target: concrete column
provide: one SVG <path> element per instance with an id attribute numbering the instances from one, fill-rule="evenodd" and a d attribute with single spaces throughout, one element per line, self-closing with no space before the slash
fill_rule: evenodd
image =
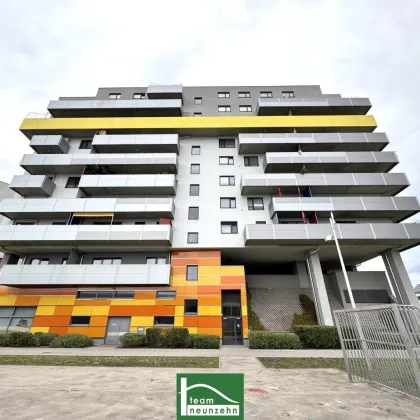
<path id="1" fill-rule="evenodd" d="M 420 306 L 409 277 L 403 262 L 399 250 L 391 250 L 381 254 L 387 271 L 387 273 L 395 293 L 398 303 L 404 305 L 411 305 Z"/>
<path id="2" fill-rule="evenodd" d="M 330 306 L 328 298 L 323 275 L 319 257 L 318 251 L 307 253 L 307 265 L 309 277 L 312 287 L 317 312 L 318 322 L 321 325 L 334 325 Z"/>
<path id="3" fill-rule="evenodd" d="M 70 252 L 68 262 L 68 264 L 80 264 L 82 256 L 82 255 L 80 252 L 73 248 Z"/>
<path id="4" fill-rule="evenodd" d="M 308 274 L 306 267 L 305 261 L 296 261 L 297 275 L 298 273 L 299 280 L 299 284 L 300 288 L 311 288 L 310 284 Z"/>
<path id="5" fill-rule="evenodd" d="M 19 255 L 11 253 L 4 253 L 0 266 L 9 265 L 14 265 L 18 264 L 20 257 Z"/>

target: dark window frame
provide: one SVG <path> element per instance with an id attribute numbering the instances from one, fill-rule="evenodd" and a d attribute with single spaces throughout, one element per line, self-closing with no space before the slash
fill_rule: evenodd
<path id="1" fill-rule="evenodd" d="M 185 299 L 184 302 L 184 315 L 197 315 L 198 313 L 198 299 Z M 194 309 L 194 306 L 196 310 L 195 311 L 193 310 L 188 311 L 187 309 L 187 305 L 190 304 Z"/>
<path id="2" fill-rule="evenodd" d="M 176 298 L 176 291 L 172 290 L 167 290 L 169 291 L 156 291 L 156 299 L 162 300 L 166 299 L 171 300 Z"/>
<path id="3" fill-rule="evenodd" d="M 235 148 L 236 146 L 236 140 L 231 138 L 227 139 L 219 139 L 219 148 Z"/>
<path id="4" fill-rule="evenodd" d="M 260 97 L 263 98 L 273 98 L 273 92 L 271 91 L 260 91 Z"/>
<path id="5" fill-rule="evenodd" d="M 81 177 L 68 177 L 67 181 L 66 182 L 65 188 L 78 188 L 80 183 Z M 74 180 L 78 180 L 76 185 L 74 182 Z"/>
<path id="6" fill-rule="evenodd" d="M 199 238 L 199 233 L 197 232 L 188 232 L 187 235 L 187 243 L 194 244 L 198 244 Z M 196 235 L 197 240 L 195 241 L 191 241 L 190 239 L 190 235 Z"/>
<path id="7" fill-rule="evenodd" d="M 91 316 L 71 316 L 70 323 L 69 325 L 71 326 L 75 325 L 76 326 L 89 326 L 91 318 Z M 88 321 L 86 322 L 80 322 L 82 321 Z M 74 322 L 76 321 L 81 321 L 79 322 Z"/>
<path id="8" fill-rule="evenodd" d="M 220 208 L 223 209 L 235 209 L 236 207 L 236 197 L 220 197 Z M 229 200 L 229 207 L 226 207 L 222 206 L 222 200 Z M 233 201 L 234 205 L 232 207 L 232 203 Z"/>
<path id="9" fill-rule="evenodd" d="M 219 185 L 222 186 L 235 186 L 235 176 L 233 175 L 222 175 L 220 176 L 219 177 Z M 227 184 L 221 184 L 222 178 L 229 178 L 229 183 Z M 231 179 L 233 178 L 233 183 L 231 183 Z"/>
<path id="10" fill-rule="evenodd" d="M 194 145 L 196 146 L 191 146 L 191 155 L 201 155 L 201 146 L 198 146 Z M 198 151 L 198 153 L 193 153 L 193 151 Z"/>
<path id="11" fill-rule="evenodd" d="M 229 105 L 218 105 L 218 112 L 227 113 L 231 112 L 231 106 Z"/>
<path id="12" fill-rule="evenodd" d="M 240 91 L 242 92 L 238 92 L 238 98 L 249 98 L 251 97 L 251 93 L 248 91 Z"/>
<path id="13" fill-rule="evenodd" d="M 221 91 L 223 92 L 218 92 L 217 97 L 220 98 L 230 98 L 230 92 L 226 91 Z"/>
<path id="14" fill-rule="evenodd" d="M 121 95 L 121 93 L 109 93 L 109 99 L 111 99 L 115 100 L 120 99 Z"/>
<path id="15" fill-rule="evenodd" d="M 186 268 L 186 280 L 189 281 L 198 281 L 198 265 L 194 265 L 187 265 Z M 190 268 L 192 271 L 192 273 L 189 272 Z"/>
<path id="16" fill-rule="evenodd" d="M 202 117 L 202 113 L 200 112 L 194 112 L 193 116 L 196 117 Z"/>
<path id="17" fill-rule="evenodd" d="M 244 166 L 247 167 L 259 167 L 259 161 L 258 156 L 252 155 L 250 156 L 244 156 Z M 256 159 L 256 164 L 253 164 L 255 163 L 255 159 Z"/>
<path id="18" fill-rule="evenodd" d="M 200 164 L 198 164 L 194 163 L 196 164 L 191 164 L 190 169 L 190 174 L 200 174 L 201 169 Z M 198 172 L 193 172 L 193 167 L 198 167 Z"/>
<path id="19" fill-rule="evenodd" d="M 219 165 L 223 165 L 230 166 L 234 165 L 234 157 L 232 156 L 219 156 Z M 222 164 L 221 159 L 227 159 L 227 163 L 223 163 Z"/>
<path id="20" fill-rule="evenodd" d="M 240 105 L 239 107 L 239 111 L 242 112 L 252 112 L 252 105 Z M 246 109 L 243 109 L 244 108 Z"/>
<path id="21" fill-rule="evenodd" d="M 221 234 L 238 234 L 238 222 L 232 221 L 222 221 L 221 224 Z M 223 232 L 223 226 L 229 226 L 231 227 L 231 231 L 229 232 Z"/>
<path id="22" fill-rule="evenodd" d="M 202 101 L 202 97 L 194 97 L 194 105 L 202 105 L 203 99 Z"/>
<path id="23" fill-rule="evenodd" d="M 263 210 L 264 210 L 264 201 L 263 197 L 248 197 L 247 200 L 248 210 L 254 211 Z M 262 207 L 259 207 L 255 205 L 255 201 L 257 201 L 258 199 L 258 203 L 261 199 Z"/>
<path id="24" fill-rule="evenodd" d="M 282 94 L 282 98 L 286 98 L 284 99 L 291 98 L 295 98 L 295 94 L 294 91 L 282 91 L 281 94 Z"/>
<path id="25" fill-rule="evenodd" d="M 188 208 L 188 220 L 199 220 L 199 207 L 197 206 L 192 206 Z M 196 213 L 196 214 L 193 213 L 197 212 Z"/>
<path id="26" fill-rule="evenodd" d="M 92 148 L 92 140 L 81 140 L 80 144 L 79 145 L 79 149 L 86 150 L 88 150 Z"/>
<path id="27" fill-rule="evenodd" d="M 200 192 L 200 184 L 190 184 L 189 195 L 190 196 L 199 196 Z M 192 187 L 197 187 L 197 194 L 192 194 Z"/>
<path id="28" fill-rule="evenodd" d="M 133 93 L 133 95 L 132 99 L 145 99 L 146 95 L 145 93 Z M 138 97 L 135 96 L 140 96 Z"/>
<path id="29" fill-rule="evenodd" d="M 159 325 L 166 326 L 172 326 L 174 325 L 175 317 L 173 316 L 154 316 L 154 320 L 153 325 L 156 326 L 161 326 Z M 163 321 L 164 319 L 167 320 L 171 320 L 173 321 L 169 323 L 161 322 L 155 322 L 157 321 L 157 317 L 158 318 Z"/>

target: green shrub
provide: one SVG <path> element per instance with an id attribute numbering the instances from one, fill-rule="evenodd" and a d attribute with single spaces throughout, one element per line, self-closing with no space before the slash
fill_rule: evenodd
<path id="1" fill-rule="evenodd" d="M 313 301 L 307 295 L 301 294 L 299 296 L 300 307 L 301 306 L 303 314 L 305 314 L 312 318 L 315 323 L 317 322 L 317 318 L 315 306 Z"/>
<path id="2" fill-rule="evenodd" d="M 59 348 L 82 348 L 92 346 L 93 342 L 92 338 L 82 334 L 66 334 L 55 338 L 52 340 L 49 346 Z"/>
<path id="3" fill-rule="evenodd" d="M 291 330 L 294 330 L 294 327 L 298 325 L 318 325 L 316 320 L 313 319 L 312 315 L 306 314 L 297 314 L 295 313 L 293 317 L 292 323 L 291 326 Z"/>
<path id="4" fill-rule="evenodd" d="M 191 334 L 188 338 L 188 344 L 187 344 L 189 348 L 204 349 L 219 349 L 220 347 L 220 339 L 217 335 L 197 334 Z"/>
<path id="5" fill-rule="evenodd" d="M 249 287 L 247 287 L 247 302 L 248 316 L 248 320 L 249 330 L 252 331 L 265 331 L 265 328 L 261 322 L 259 317 L 252 308 L 252 295 L 250 291 Z"/>
<path id="6" fill-rule="evenodd" d="M 121 343 L 122 347 L 127 348 L 132 348 L 145 347 L 146 345 L 146 336 L 144 335 L 139 334 L 135 333 L 125 333 L 121 338 Z"/>
<path id="7" fill-rule="evenodd" d="M 153 348 L 162 347 L 162 345 L 161 345 L 163 341 L 162 334 L 163 329 L 161 328 L 156 327 L 146 328 L 146 336 L 147 346 Z"/>
<path id="8" fill-rule="evenodd" d="M 38 332 L 34 334 L 35 341 L 37 346 L 49 346 L 52 341 L 60 335 L 56 333 L 46 333 Z"/>
<path id="9" fill-rule="evenodd" d="M 176 327 L 163 330 L 162 339 L 163 337 L 162 347 L 169 348 L 186 348 L 189 335 L 189 331 L 188 328 L 183 328 Z"/>
<path id="10" fill-rule="evenodd" d="M 250 332 L 249 337 L 249 348 L 252 349 L 300 349 L 302 346 L 298 336 L 292 333 L 284 333 L 262 332 Z"/>
<path id="11" fill-rule="evenodd" d="M 340 342 L 336 326 L 304 325 L 298 325 L 294 327 L 294 331 L 299 338 L 304 348 L 338 349 L 340 348 Z"/>
<path id="12" fill-rule="evenodd" d="M 0 333 L 0 347 L 4 347 L 8 346 L 8 334 L 6 333 Z"/>
<path id="13" fill-rule="evenodd" d="M 7 346 L 12 347 L 27 347 L 36 346 L 36 342 L 35 338 L 31 333 L 27 332 L 11 332 L 6 334 L 8 335 L 7 339 Z"/>

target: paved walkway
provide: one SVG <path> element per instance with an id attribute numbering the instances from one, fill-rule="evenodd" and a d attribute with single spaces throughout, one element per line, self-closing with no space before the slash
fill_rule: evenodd
<path id="1" fill-rule="evenodd" d="M 187 356 L 192 357 L 196 356 L 231 357 L 312 357 L 343 358 L 342 350 L 251 350 L 243 346 L 222 346 L 221 349 L 215 350 L 185 349 L 156 349 L 148 348 L 126 349 L 120 349 L 113 346 L 107 346 L 103 345 L 80 349 L 48 348 L 18 348 L 0 347 L 0 355 L 67 355 L 100 356 Z"/>

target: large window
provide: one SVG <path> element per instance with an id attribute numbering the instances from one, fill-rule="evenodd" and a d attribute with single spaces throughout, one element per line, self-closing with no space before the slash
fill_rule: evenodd
<path id="1" fill-rule="evenodd" d="M 235 184 L 235 177 L 233 176 L 220 176 L 219 179 L 219 184 L 222 186 L 234 186 Z"/>
<path id="2" fill-rule="evenodd" d="M 200 146 L 191 146 L 191 155 L 200 155 L 200 153 L 201 149 Z"/>
<path id="3" fill-rule="evenodd" d="M 272 98 L 273 96 L 272 92 L 270 91 L 264 91 L 260 92 L 260 97 L 263 98 Z"/>
<path id="4" fill-rule="evenodd" d="M 173 326 L 174 324 L 174 317 L 172 316 L 155 316 L 154 319 L 154 326 Z"/>
<path id="5" fill-rule="evenodd" d="M 219 148 L 235 148 L 235 139 L 219 139 Z"/>
<path id="6" fill-rule="evenodd" d="M 244 159 L 244 165 L 247 166 L 252 166 L 257 167 L 259 166 L 258 157 L 259 156 L 245 156 Z"/>
<path id="7" fill-rule="evenodd" d="M 190 220 L 198 220 L 199 218 L 199 207 L 189 207 L 188 218 Z"/>
<path id="8" fill-rule="evenodd" d="M 293 91 L 282 91 L 282 98 L 295 98 L 295 95 Z"/>
<path id="9" fill-rule="evenodd" d="M 90 316 L 72 316 L 71 318 L 70 325 L 85 325 L 83 326 L 89 325 L 90 321 Z"/>
<path id="10" fill-rule="evenodd" d="M 224 197 L 220 198 L 220 208 L 236 208 L 236 198 L 232 197 Z"/>
<path id="11" fill-rule="evenodd" d="M 91 149 L 92 145 L 92 141 L 90 140 L 82 140 L 80 144 L 79 149 Z"/>
<path id="12" fill-rule="evenodd" d="M 228 92 L 218 92 L 218 98 L 230 98 L 230 93 Z"/>
<path id="13" fill-rule="evenodd" d="M 110 93 L 109 95 L 109 99 L 120 99 L 121 95 L 121 93 Z"/>
<path id="14" fill-rule="evenodd" d="M 251 96 L 250 92 L 239 92 L 238 95 L 239 98 L 250 98 Z"/>
<path id="15" fill-rule="evenodd" d="M 29 332 L 37 307 L 26 307 L 0 306 L 0 333 L 9 332 L 20 331 L 25 332 Z"/>
<path id="16" fill-rule="evenodd" d="M 176 291 L 157 291 L 156 294 L 156 299 L 175 299 L 176 295 Z"/>
<path id="17" fill-rule="evenodd" d="M 218 107 L 218 111 L 221 112 L 231 112 L 231 108 L 230 106 L 220 105 Z"/>
<path id="18" fill-rule="evenodd" d="M 190 244 L 198 243 L 198 232 L 188 232 L 187 241 L 187 243 L 192 243 Z"/>
<path id="19" fill-rule="evenodd" d="M 120 265 L 121 263 L 121 258 L 94 258 L 92 263 L 95 265 Z"/>
<path id="20" fill-rule="evenodd" d="M 193 174 L 200 174 L 200 164 L 191 164 L 191 166 L 190 173 Z"/>
<path id="21" fill-rule="evenodd" d="M 198 279 L 198 266 L 196 265 L 187 265 L 186 280 L 189 281 L 197 281 Z"/>
<path id="22" fill-rule="evenodd" d="M 219 159 L 219 165 L 234 165 L 234 160 L 233 156 L 220 156 Z"/>
<path id="23" fill-rule="evenodd" d="M 84 290 L 82 291 L 78 291 L 76 298 L 79 299 L 111 299 L 115 298 L 122 299 L 134 299 L 134 291 L 126 290 L 117 291 L 111 290 Z"/>
<path id="24" fill-rule="evenodd" d="M 221 222 L 221 233 L 224 234 L 237 234 L 238 232 L 238 227 L 237 222 Z"/>
<path id="25" fill-rule="evenodd" d="M 252 112 L 252 106 L 250 105 L 242 105 L 239 107 L 239 111 L 242 112 Z"/>
<path id="26" fill-rule="evenodd" d="M 189 195 L 192 196 L 199 196 L 200 186 L 199 184 L 190 184 L 190 191 Z"/>
<path id="27" fill-rule="evenodd" d="M 65 188 L 78 188 L 78 187 L 80 181 L 80 177 L 69 177 L 65 186 Z"/>
<path id="28" fill-rule="evenodd" d="M 264 210 L 264 205 L 263 198 L 249 198 L 247 199 L 248 203 L 248 210 Z"/>
<path id="29" fill-rule="evenodd" d="M 166 264 L 167 262 L 165 257 L 147 257 L 146 260 L 146 264 L 152 264 L 150 265 L 157 264 Z"/>
<path id="30" fill-rule="evenodd" d="M 184 302 L 184 314 L 187 315 L 197 315 L 198 307 L 198 300 L 196 299 L 186 299 Z"/>

